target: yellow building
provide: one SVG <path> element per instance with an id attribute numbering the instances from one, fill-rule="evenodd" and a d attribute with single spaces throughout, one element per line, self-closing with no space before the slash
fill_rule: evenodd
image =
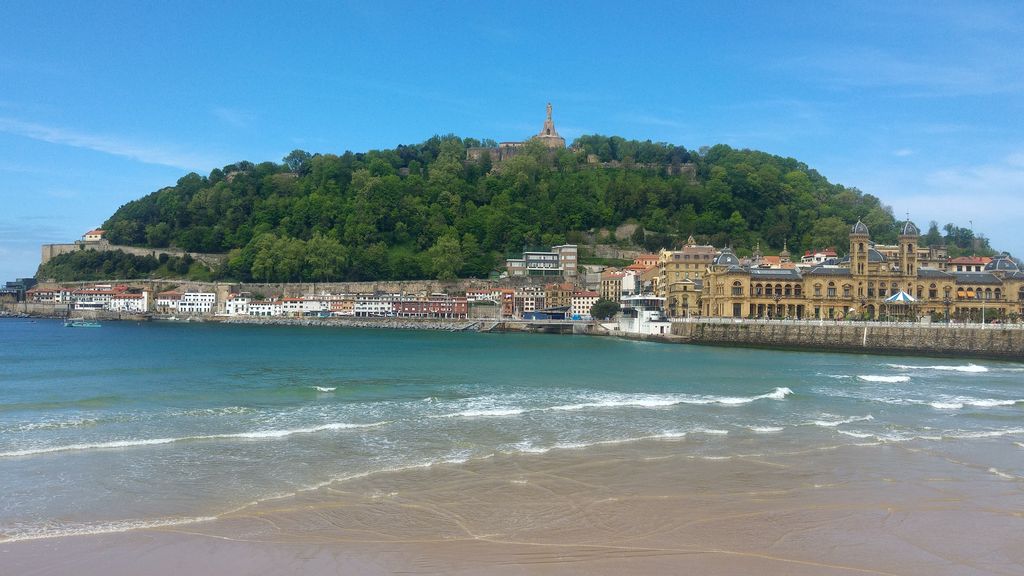
<path id="1" fill-rule="evenodd" d="M 938 319 L 949 317 L 966 321 L 1016 316 L 1024 313 L 1024 275 L 1013 260 L 1006 256 L 994 259 L 982 272 L 949 272 L 921 266 L 918 244 L 920 232 L 912 222 L 906 221 L 901 228 L 896 251 L 887 255 L 874 248 L 866 225 L 859 221 L 851 229 L 849 255 L 836 266 L 815 266 L 805 270 L 765 269 L 742 266 L 731 250 L 725 249 L 713 261 L 704 280 L 702 299 L 703 315 L 716 317 L 793 318 L 839 319 L 851 317 L 877 319 L 888 317 L 917 318 L 930 315 Z M 885 299 L 902 291 L 917 300 L 909 305 L 886 304 Z"/>
<path id="2" fill-rule="evenodd" d="M 665 313 L 672 317 L 684 317 L 700 314 L 700 298 L 703 277 L 716 256 L 717 250 L 711 245 L 698 245 L 691 235 L 681 250 L 672 251 L 660 250 L 658 262 L 658 277 L 655 283 L 657 296 L 665 298 Z"/>

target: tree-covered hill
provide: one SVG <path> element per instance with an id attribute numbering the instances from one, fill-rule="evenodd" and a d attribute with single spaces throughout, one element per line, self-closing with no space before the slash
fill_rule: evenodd
<path id="1" fill-rule="evenodd" d="M 342 280 L 484 277 L 523 247 L 581 241 L 583 233 L 634 221 L 649 232 L 641 239 L 649 250 L 678 244 L 689 235 L 718 246 L 730 244 L 743 252 L 760 242 L 763 250 L 781 249 L 785 241 L 794 253 L 811 247 L 845 246 L 850 224 L 861 218 L 869 227 L 876 242 L 894 242 L 897 225 L 891 210 L 872 195 L 831 183 L 798 160 L 720 145 L 691 152 L 679 146 L 593 135 L 579 138 L 572 149 L 551 151 L 530 141 L 518 156 L 495 167 L 487 155 L 477 161 L 466 161 L 466 149 L 482 143 L 453 136 L 435 137 L 417 145 L 342 155 L 291 152 L 281 164 L 241 162 L 214 170 L 207 176 L 190 173 L 171 186 L 124 205 L 103 225 L 113 244 L 159 247 L 174 246 L 197 252 L 230 252 L 229 265 L 215 273 L 221 277 L 257 281 Z M 672 169 L 690 163 L 695 170 Z"/>

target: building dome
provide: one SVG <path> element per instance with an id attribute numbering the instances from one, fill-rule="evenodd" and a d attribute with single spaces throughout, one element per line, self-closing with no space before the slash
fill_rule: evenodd
<path id="1" fill-rule="evenodd" d="M 920 231 L 918 227 L 912 222 L 908 219 L 903 225 L 901 229 L 900 236 L 920 236 Z"/>
<path id="2" fill-rule="evenodd" d="M 789 262 L 791 258 L 791 254 L 788 248 L 788 243 L 784 241 L 784 248 L 779 254 L 780 259 L 785 262 Z"/>
<path id="3" fill-rule="evenodd" d="M 730 248 L 724 248 L 721 253 L 717 255 L 713 262 L 713 265 L 726 267 L 739 266 L 739 260 L 733 253 Z"/>
<path id="4" fill-rule="evenodd" d="M 1010 272 L 1018 272 L 1020 269 L 1017 263 L 1007 255 L 1004 254 L 996 257 L 985 266 L 984 270 L 991 272 L 995 271 Z"/>
<path id="5" fill-rule="evenodd" d="M 856 224 L 853 225 L 851 232 L 851 234 L 858 235 L 869 235 L 869 231 L 867 226 L 859 219 Z"/>

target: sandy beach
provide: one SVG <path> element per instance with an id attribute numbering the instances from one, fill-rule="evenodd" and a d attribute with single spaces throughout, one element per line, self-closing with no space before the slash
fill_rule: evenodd
<path id="1" fill-rule="evenodd" d="M 679 454 L 677 442 L 651 441 L 633 444 L 510 456 L 376 474 L 251 506 L 209 522 L 115 534 L 37 540 L 0 545 L 0 561 L 6 574 L 275 574 L 668 574 L 1021 574 L 1024 570 L 1024 493 L 1020 482 L 963 459 L 908 446 L 851 446 L 761 457 L 753 455 L 721 459 Z"/>

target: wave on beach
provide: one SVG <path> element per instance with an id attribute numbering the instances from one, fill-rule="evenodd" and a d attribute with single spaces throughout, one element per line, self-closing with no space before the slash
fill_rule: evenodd
<path id="1" fill-rule="evenodd" d="M 894 383 L 908 382 L 911 378 L 908 376 L 900 375 L 896 376 L 878 375 L 858 375 L 857 378 L 863 381 L 871 382 Z"/>
<path id="2" fill-rule="evenodd" d="M 121 533 L 135 530 L 171 527 L 213 521 L 217 517 L 207 517 L 175 518 L 168 518 L 153 520 L 129 520 L 88 524 L 70 524 L 54 528 L 50 526 L 17 530 L 9 532 L 0 532 L 0 543 L 45 539 L 72 536 L 79 536 Z"/>
<path id="3" fill-rule="evenodd" d="M 869 421 L 875 418 L 869 413 L 868 415 L 854 417 L 842 418 L 830 415 L 823 415 L 826 419 L 813 420 L 810 424 L 817 426 L 831 428 L 855 422 Z"/>
<path id="4" fill-rule="evenodd" d="M 470 409 L 434 416 L 441 418 L 466 417 L 499 417 L 516 416 L 528 413 L 556 411 L 576 411 L 588 409 L 629 408 L 664 408 L 682 404 L 701 405 L 709 405 L 716 404 L 728 406 L 735 406 L 747 404 L 760 400 L 783 400 L 794 392 L 788 387 L 778 387 L 770 392 L 760 395 L 745 397 L 733 397 L 706 395 L 668 394 L 664 395 L 642 394 L 606 394 L 593 397 L 584 402 L 541 407 L 526 407 L 504 406 Z"/>
<path id="5" fill-rule="evenodd" d="M 310 387 L 318 392 L 326 393 L 333 392 L 337 390 L 337 387 L 336 387 L 311 386 L 313 387 Z"/>
<path id="6" fill-rule="evenodd" d="M 928 405 L 934 408 L 942 410 L 958 410 L 968 406 L 983 408 L 1010 406 L 1020 403 L 1024 403 L 1024 400 L 1002 399 L 982 399 L 966 397 L 947 397 L 936 401 L 928 402 Z"/>
<path id="7" fill-rule="evenodd" d="M 987 367 L 971 363 L 966 365 L 914 365 L 892 364 L 886 364 L 890 367 L 901 370 L 926 370 L 953 371 L 967 373 L 982 373 L 990 371 Z"/>
<path id="8" fill-rule="evenodd" d="M 323 431 L 374 427 L 384 425 L 388 422 L 376 422 L 366 424 L 332 423 L 311 427 L 290 429 L 272 430 L 260 430 L 248 432 L 204 435 L 150 439 L 137 439 L 52 446 L 25 449 L 4 452 L 0 452 L 0 458 L 7 457 L 17 457 L 60 452 L 127 448 L 168 444 L 180 442 L 226 439 L 275 439 L 298 434 L 309 434 Z"/>

